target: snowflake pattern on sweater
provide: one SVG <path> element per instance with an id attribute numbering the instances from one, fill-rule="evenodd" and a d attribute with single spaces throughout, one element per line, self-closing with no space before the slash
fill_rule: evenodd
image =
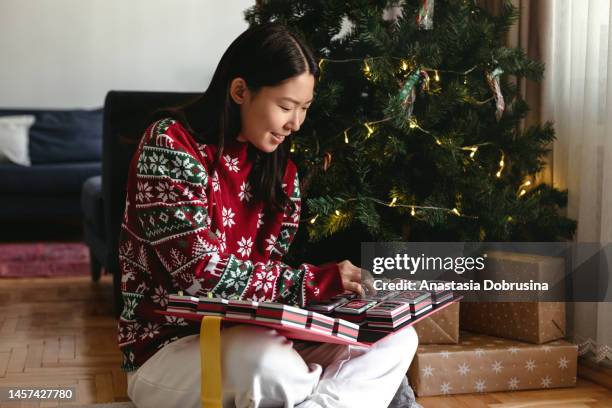
<path id="1" fill-rule="evenodd" d="M 210 168 L 217 153 L 214 145 L 198 144 L 181 124 L 171 119 L 163 119 L 152 124 L 143 136 L 131 164 L 127 187 L 126 208 L 120 236 L 119 257 L 122 275 L 121 284 L 124 307 L 118 326 L 118 343 L 124 355 L 123 370 L 134 371 L 159 349 L 181 337 L 198 332 L 199 325 L 184 320 L 161 315 L 154 311 L 166 308 L 169 294 L 182 290 L 194 296 L 212 295 L 228 298 L 275 301 L 298 306 L 330 297 L 343 291 L 337 264 L 330 264 L 318 267 L 306 263 L 294 269 L 280 261 L 287 252 L 298 227 L 301 208 L 299 181 L 295 165 L 289 161 L 282 185 L 291 201 L 282 213 L 265 213 L 263 202 L 255 202 L 248 178 L 252 165 L 247 154 L 248 144 L 236 141 L 229 143 L 215 169 Z"/>

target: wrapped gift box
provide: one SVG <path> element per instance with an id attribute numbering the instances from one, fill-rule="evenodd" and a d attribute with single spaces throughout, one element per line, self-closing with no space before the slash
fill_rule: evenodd
<path id="1" fill-rule="evenodd" d="M 561 302 L 502 302 L 474 303 L 466 302 L 461 305 L 460 320 L 461 329 L 468 331 L 524 341 L 536 344 L 540 344 L 566 337 L 566 314 L 565 303 Z"/>
<path id="2" fill-rule="evenodd" d="M 566 260 L 564 258 L 522 253 L 498 251 L 488 251 L 484 269 L 477 272 L 478 281 L 491 280 L 498 283 L 507 282 L 527 283 L 531 281 L 548 284 L 548 290 L 536 291 L 506 290 L 486 292 L 481 300 L 516 302 L 514 301 L 559 301 L 565 299 Z M 486 298 L 494 294 L 493 298 Z"/>
<path id="3" fill-rule="evenodd" d="M 424 396 L 535 389 L 566 387 L 575 386 L 577 367 L 577 346 L 561 340 L 544 345 L 536 345 L 482 335 L 462 332 L 459 345 L 420 345 L 409 370 L 410 383 L 418 396 Z"/>
<path id="4" fill-rule="evenodd" d="M 459 340 L 459 327 L 460 303 L 456 302 L 439 312 L 415 324 L 414 327 L 418 335 L 419 340 L 419 344 L 457 344 Z"/>
<path id="5" fill-rule="evenodd" d="M 460 314 L 460 324 L 462 330 L 529 342 L 539 344 L 566 337 L 566 311 L 564 302 L 504 301 L 495 302 L 464 302 Z M 524 282 L 534 281 L 548 283 L 549 291 L 544 295 L 551 299 L 563 299 L 565 287 L 564 283 L 565 269 L 565 262 L 563 258 L 529 254 L 495 251 L 489 251 L 485 270 L 479 272 L 479 279 L 490 279 L 495 281 Z M 507 296 L 506 300 L 514 300 L 526 296 L 527 292 L 507 291 L 502 296 Z"/>

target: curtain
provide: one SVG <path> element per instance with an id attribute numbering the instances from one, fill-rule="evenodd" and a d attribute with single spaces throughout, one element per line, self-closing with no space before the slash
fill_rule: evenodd
<path id="1" fill-rule="evenodd" d="M 554 144 L 550 165 L 552 182 L 555 187 L 568 190 L 570 196 L 566 215 L 578 221 L 577 243 L 592 242 L 608 245 L 612 242 L 612 71 L 608 51 L 612 45 L 609 25 L 611 18 L 610 0 L 569 1 L 565 0 L 541 0 L 539 5 L 543 24 L 540 28 L 542 41 L 542 60 L 546 65 L 545 79 L 542 84 L 541 119 L 554 121 L 557 139 Z M 568 322 L 571 337 L 579 346 L 579 354 L 599 362 L 610 362 L 612 358 L 612 303 L 581 303 L 568 304 Z M 608 294 L 612 289 L 612 282 L 608 282 Z M 607 264 L 612 266 L 612 257 L 608 257 Z"/>
<path id="2" fill-rule="evenodd" d="M 510 31 L 506 40 L 508 46 L 521 47 L 529 57 L 545 63 L 546 69 L 544 79 L 540 84 L 522 79 L 517 85 L 532 110 L 522 125 L 527 126 L 549 120 L 554 121 L 557 138 L 547 159 L 549 165 L 538 177 L 538 181 L 549 183 L 560 189 L 568 189 L 569 199 L 566 215 L 578 221 L 576 242 L 596 242 L 608 247 L 612 241 L 612 68 L 609 62 L 608 51 L 612 45 L 609 27 L 612 12 L 609 0 L 572 1 L 566 0 L 510 0 L 521 12 L 520 18 Z M 612 359 L 612 303 L 568 303 L 568 319 L 569 337 L 579 345 L 579 353 L 592 360 L 609 364 Z M 499 0 L 477 0 L 479 5 L 496 15 L 504 4 Z M 612 266 L 612 256 L 608 255 L 607 264 Z M 612 289 L 612 282 L 608 282 L 608 294 Z M 579 256 L 575 262 L 581 263 Z"/>

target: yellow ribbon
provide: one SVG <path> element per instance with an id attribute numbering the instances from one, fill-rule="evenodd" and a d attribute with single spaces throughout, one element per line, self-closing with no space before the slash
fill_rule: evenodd
<path id="1" fill-rule="evenodd" d="M 221 341 L 220 337 L 221 323 L 221 318 L 214 316 L 207 316 L 202 319 L 200 334 L 201 381 L 201 402 L 203 408 L 222 408 L 222 384 L 221 361 Z"/>

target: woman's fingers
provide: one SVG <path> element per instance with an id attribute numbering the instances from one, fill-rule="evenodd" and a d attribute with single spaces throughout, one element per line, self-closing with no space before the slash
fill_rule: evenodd
<path id="1" fill-rule="evenodd" d="M 364 292 L 362 287 L 359 283 L 350 281 L 344 283 L 344 289 L 357 294 L 360 296 L 364 296 Z"/>
<path id="2" fill-rule="evenodd" d="M 377 290 L 371 282 L 365 282 L 361 284 L 362 287 L 364 292 L 364 296 L 367 297 L 376 295 L 377 291 Z"/>
<path id="3" fill-rule="evenodd" d="M 377 292 L 376 288 L 374 286 L 374 281 L 373 277 L 369 271 L 365 269 L 361 269 L 360 271 L 361 285 L 362 286 L 364 290 L 365 296 L 372 296 L 376 294 Z"/>
<path id="4" fill-rule="evenodd" d="M 361 279 L 362 282 L 369 281 L 374 281 L 374 278 L 372 274 L 366 269 L 360 269 Z"/>
<path id="5" fill-rule="evenodd" d="M 363 297 L 366 293 L 362 285 L 363 279 L 363 270 L 360 268 L 354 265 L 349 261 L 345 260 L 338 264 L 340 272 L 342 279 L 344 289 L 353 292 Z"/>

